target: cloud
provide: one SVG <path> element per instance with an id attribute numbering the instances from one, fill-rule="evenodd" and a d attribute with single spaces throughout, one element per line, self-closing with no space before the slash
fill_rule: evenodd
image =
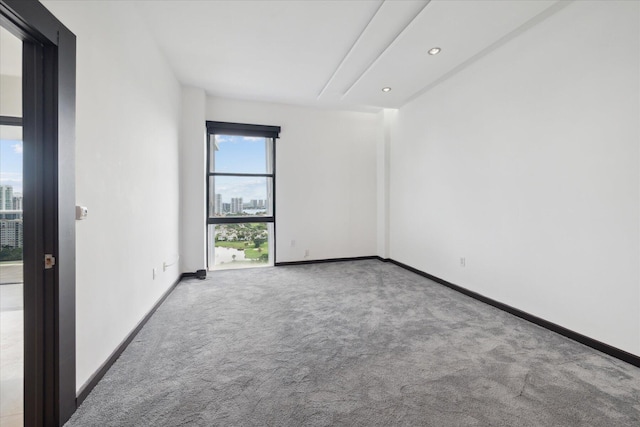
<path id="1" fill-rule="evenodd" d="M 244 141 L 263 141 L 266 139 L 263 137 L 255 137 L 243 136 L 221 135 L 217 135 L 216 133 L 215 138 L 216 143 L 219 144 L 229 142 L 236 143 Z"/>
<path id="2" fill-rule="evenodd" d="M 0 180 L 4 181 L 8 180 L 15 181 L 20 181 L 22 178 L 22 174 L 18 172 L 13 172 L 3 171 L 1 172 L 0 173 Z"/>
<path id="3" fill-rule="evenodd" d="M 4 185 L 13 187 L 13 193 L 22 193 L 22 182 L 21 178 L 22 178 L 21 174 L 6 172 L 2 172 L 0 175 L 0 185 Z"/>
<path id="4" fill-rule="evenodd" d="M 23 147 L 22 142 L 17 142 L 19 143 L 14 144 L 11 146 L 15 153 L 20 154 L 24 153 L 23 152 Z"/>
<path id="5" fill-rule="evenodd" d="M 215 135 L 215 142 L 219 144 L 224 142 L 228 142 L 232 141 L 232 137 L 231 136 L 223 135 Z"/>

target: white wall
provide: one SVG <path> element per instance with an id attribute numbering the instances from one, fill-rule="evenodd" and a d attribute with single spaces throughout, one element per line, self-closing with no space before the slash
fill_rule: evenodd
<path id="1" fill-rule="evenodd" d="M 2 95 L 0 98 L 0 115 L 18 117 L 22 117 L 22 76 L 2 75 L 0 73 L 0 92 Z M 0 58 L 0 59 L 4 60 L 4 58 Z"/>
<path id="2" fill-rule="evenodd" d="M 380 114 L 323 110 L 288 105 L 241 101 L 208 97 L 206 114 L 208 120 L 282 126 L 281 138 L 276 142 L 276 240 L 276 257 L 279 262 L 377 255 L 376 227 L 377 223 L 377 178 L 376 149 L 382 134 L 382 123 Z M 309 257 L 303 256 L 308 248 Z M 295 239 L 295 246 L 290 245 Z"/>
<path id="3" fill-rule="evenodd" d="M 640 249 L 639 100 L 640 2 L 575 2 L 538 24 L 402 108 L 398 114 L 398 134 L 391 146 L 391 258 L 626 351 L 640 355 Z M 460 267 L 460 257 L 466 257 L 466 267 Z"/>
<path id="4" fill-rule="evenodd" d="M 22 117 L 22 78 L 18 76 L 0 74 L 0 115 L 5 116 Z M 0 129 L 0 139 L 15 140 L 22 140 L 22 126 L 2 126 Z M 0 56 L 0 61 L 5 60 L 4 56 Z"/>
<path id="5" fill-rule="evenodd" d="M 377 153 L 377 239 L 377 255 L 385 259 L 389 258 L 390 248 L 390 239 L 389 235 L 390 227 L 390 155 L 391 145 L 394 137 L 393 132 L 396 127 L 398 110 L 393 109 L 385 109 L 380 113 L 383 126 L 383 133 L 378 142 Z"/>
<path id="6" fill-rule="evenodd" d="M 180 233 L 181 272 L 192 272 L 202 269 L 206 269 L 206 236 L 205 232 L 206 214 L 206 183 L 204 179 L 206 164 L 206 137 L 205 114 L 206 96 L 204 90 L 193 87 L 183 87 L 182 94 L 182 117 L 180 155 Z"/>
<path id="7" fill-rule="evenodd" d="M 77 115 L 76 170 L 77 203 L 89 207 L 88 219 L 77 223 L 77 307 L 77 388 L 81 387 L 96 371 L 178 277 L 180 273 L 178 263 L 163 271 L 163 262 L 172 263 L 177 259 L 179 247 L 179 180 L 178 147 L 180 116 L 180 87 L 163 57 L 140 21 L 135 8 L 126 3 L 61 1 L 43 1 L 44 5 L 77 36 Z M 158 276 L 153 280 L 152 268 L 157 268 Z"/>

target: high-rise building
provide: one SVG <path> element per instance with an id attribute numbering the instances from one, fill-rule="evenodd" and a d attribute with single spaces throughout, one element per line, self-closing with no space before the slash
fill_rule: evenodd
<path id="1" fill-rule="evenodd" d="M 23 246 L 23 223 L 22 219 L 16 219 L 14 220 L 0 220 L 0 247 L 18 248 Z"/>
<path id="2" fill-rule="evenodd" d="M 222 206 L 222 195 L 220 194 L 215 194 L 215 199 L 214 214 L 216 215 L 220 215 L 223 213 Z"/>
<path id="3" fill-rule="evenodd" d="M 0 210 L 13 210 L 13 187 L 5 185 L 0 185 Z"/>
<path id="4" fill-rule="evenodd" d="M 22 247 L 23 243 L 23 228 L 22 213 L 17 211 L 21 211 L 23 198 L 20 194 L 13 195 L 13 186 L 0 185 L 0 247 L 6 247 L 15 248 Z M 1 211 L 14 211 L 12 212 L 3 212 Z"/>
<path id="5" fill-rule="evenodd" d="M 21 210 L 23 209 L 22 204 L 23 206 L 23 198 L 20 194 L 19 196 L 20 193 L 16 193 L 13 197 L 13 209 L 16 210 Z"/>
<path id="6" fill-rule="evenodd" d="M 243 198 L 231 198 L 231 213 L 242 213 L 243 211 Z"/>
<path id="7" fill-rule="evenodd" d="M 255 209 L 258 208 L 258 202 L 260 202 L 256 199 L 252 199 L 250 203 L 250 207 L 251 209 Z"/>

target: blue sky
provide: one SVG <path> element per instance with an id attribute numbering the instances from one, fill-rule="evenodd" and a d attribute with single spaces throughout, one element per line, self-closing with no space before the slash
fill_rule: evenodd
<path id="1" fill-rule="evenodd" d="M 252 173 L 266 173 L 265 161 L 265 138 L 218 135 L 217 140 L 219 149 L 216 153 L 216 171 L 221 172 Z M 258 177 L 216 177 L 216 193 L 222 194 L 223 202 L 228 203 L 232 197 L 242 197 L 245 202 L 255 199 L 267 199 L 266 178 Z M 14 193 L 22 193 L 22 140 L 2 139 L 0 143 L 0 184 L 13 186 Z"/>
<path id="2" fill-rule="evenodd" d="M 266 173 L 266 149 L 265 138 L 222 135 L 216 135 L 216 140 L 219 150 L 215 152 L 215 172 L 248 173 Z M 222 195 L 223 203 L 229 203 L 232 197 L 242 197 L 245 204 L 254 199 L 266 199 L 266 178 L 258 177 L 216 177 L 215 192 Z"/>
<path id="3" fill-rule="evenodd" d="M 12 185 L 14 193 L 22 193 L 22 141 L 17 140 L 1 139 L 0 142 L 0 185 Z"/>
<path id="4" fill-rule="evenodd" d="M 216 135 L 216 140 L 219 150 L 215 152 L 216 162 L 215 168 L 216 172 L 255 173 L 266 173 L 265 144 L 265 138 L 221 135 Z"/>

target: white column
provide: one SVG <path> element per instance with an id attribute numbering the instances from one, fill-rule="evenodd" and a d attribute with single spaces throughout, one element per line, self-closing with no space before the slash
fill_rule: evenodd
<path id="1" fill-rule="evenodd" d="M 206 268 L 206 183 L 205 179 L 206 155 L 205 93 L 202 89 L 184 86 L 182 92 L 182 104 L 180 154 L 180 210 L 181 232 L 180 245 L 181 249 L 181 272 L 191 272 Z"/>

